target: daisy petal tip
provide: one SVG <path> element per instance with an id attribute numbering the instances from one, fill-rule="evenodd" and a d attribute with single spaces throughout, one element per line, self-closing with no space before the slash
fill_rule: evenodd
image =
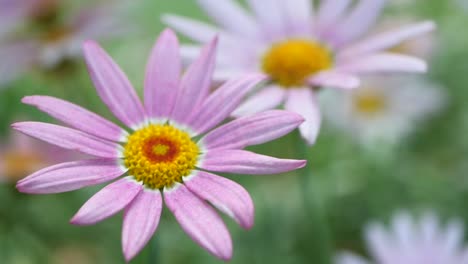
<path id="1" fill-rule="evenodd" d="M 253 214 L 249 219 L 245 220 L 241 223 L 239 223 L 241 227 L 245 230 L 249 230 L 253 228 L 254 224 L 254 219 Z"/>
<path id="2" fill-rule="evenodd" d="M 176 37 L 176 35 L 174 31 L 170 28 L 165 28 L 161 34 L 160 36 L 163 37 Z"/>
<path id="3" fill-rule="evenodd" d="M 179 46 L 179 41 L 177 36 L 175 32 L 171 29 L 169 28 L 165 28 L 161 34 L 159 35 L 157 43 L 160 44 L 160 42 L 169 43 Z"/>
<path id="4" fill-rule="evenodd" d="M 25 183 L 22 179 L 21 181 L 20 181 L 16 184 L 16 188 L 19 192 L 24 193 L 28 193 L 27 190 L 28 189 L 24 187 Z"/>
<path id="5" fill-rule="evenodd" d="M 422 61 L 417 62 L 413 65 L 413 69 L 412 69 L 414 73 L 421 73 L 423 74 L 428 72 L 428 64 L 424 61 L 420 60 Z"/>
<path id="6" fill-rule="evenodd" d="M 168 13 L 164 13 L 160 15 L 160 19 L 164 24 L 168 25 L 172 25 L 172 23 L 175 17 L 173 14 Z"/>
<path id="7" fill-rule="evenodd" d="M 22 103 L 32 105 L 30 104 L 34 104 L 34 99 L 37 97 L 35 96 L 24 96 L 21 100 Z"/>
<path id="8" fill-rule="evenodd" d="M 136 256 L 138 252 L 134 252 L 128 249 L 123 249 L 123 253 L 124 257 L 126 263 L 130 263 L 131 260 Z"/>
<path id="9" fill-rule="evenodd" d="M 429 21 L 422 22 L 426 25 L 427 29 L 427 31 L 430 31 L 428 32 L 432 31 L 437 30 L 438 27 L 436 22 L 431 20 L 427 20 Z"/>
<path id="10" fill-rule="evenodd" d="M 71 219 L 70 219 L 69 223 L 73 225 L 80 226 L 85 225 L 83 224 L 78 220 L 76 219 L 76 215 Z"/>
<path id="11" fill-rule="evenodd" d="M 308 147 L 312 147 L 316 143 L 317 139 L 316 137 L 312 138 L 308 138 L 305 136 L 303 136 L 303 138 L 305 141 Z"/>
<path id="12" fill-rule="evenodd" d="M 88 222 L 82 219 L 77 212 L 77 214 L 70 219 L 69 223 L 76 226 L 88 226 L 96 224 L 98 222 Z"/>
<path id="13" fill-rule="evenodd" d="M 298 126 L 306 121 L 304 117 L 301 115 L 297 113 L 293 112 L 289 112 L 290 116 L 291 114 L 291 119 L 294 119 L 297 123 Z"/>
<path id="14" fill-rule="evenodd" d="M 233 256 L 232 248 L 222 251 L 214 253 L 216 257 L 225 262 L 228 262 L 232 260 L 232 254 Z"/>
<path id="15" fill-rule="evenodd" d="M 307 164 L 307 160 L 297 160 L 296 169 L 304 168 Z"/>
<path id="16" fill-rule="evenodd" d="M 20 128 L 21 130 L 21 123 L 23 122 L 17 122 L 10 125 L 11 128 L 16 130 L 21 131 Z"/>
<path id="17" fill-rule="evenodd" d="M 91 49 L 98 47 L 99 47 L 99 45 L 96 41 L 92 40 L 85 40 L 84 42 L 83 40 L 82 47 L 83 51 L 87 52 L 86 51 L 88 50 Z"/>
<path id="18" fill-rule="evenodd" d="M 428 71 L 428 67 L 427 62 L 426 64 L 425 62 L 421 64 L 421 68 L 420 68 L 422 73 L 426 73 Z"/>
<path id="19" fill-rule="evenodd" d="M 16 186 L 16 190 L 17 188 L 18 192 L 26 194 L 44 194 L 44 192 L 40 192 L 34 189 L 34 186 L 30 186 L 30 185 L 29 181 L 26 181 L 22 180 L 22 181 L 17 183 Z"/>

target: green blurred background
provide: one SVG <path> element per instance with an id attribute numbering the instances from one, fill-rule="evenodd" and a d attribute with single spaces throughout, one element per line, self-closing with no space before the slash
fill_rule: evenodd
<path id="1" fill-rule="evenodd" d="M 449 105 L 433 119 L 417 127 L 413 134 L 390 149 L 384 146 L 371 150 L 359 146 L 344 131 L 340 132 L 325 125 L 316 145 L 307 153 L 308 167 L 300 171 L 282 175 L 268 176 L 227 176 L 243 185 L 252 195 L 256 208 L 255 228 L 247 232 L 238 227 L 232 220 L 224 218 L 233 236 L 234 252 L 232 263 L 325 263 L 323 255 L 347 248 L 365 255 L 361 229 L 371 220 L 387 220 L 397 209 L 408 209 L 418 213 L 432 208 L 444 218 L 460 217 L 468 223 L 468 144 L 468 39 L 466 32 L 468 11 L 460 7 L 455 0 L 429 0 L 391 1 L 384 15 L 390 19 L 409 17 L 416 19 L 434 19 L 439 26 L 436 34 L 438 45 L 430 62 L 430 71 L 427 78 L 443 86 L 449 97 Z M 122 218 L 120 214 L 94 226 L 80 227 L 70 225 L 68 221 L 84 202 L 102 186 L 56 195 L 24 195 L 17 192 L 12 181 L 0 185 L 0 263 L 14 264 L 43 263 L 91 264 L 124 263 L 120 242 Z M 17 120 L 32 120 L 53 121 L 35 109 L 21 104 L 20 99 L 26 95 L 43 94 L 63 98 L 86 107 L 113 120 L 109 112 L 100 102 L 86 72 L 83 61 L 79 61 L 72 71 L 32 71 L 0 90 L 0 133 L 3 146 L 10 137 L 10 124 Z M 116 40 L 103 42 L 104 46 L 122 67 L 137 89 L 141 91 L 146 59 L 156 37 L 163 28 L 158 16 L 163 13 L 176 13 L 208 21 L 194 1 L 180 0 L 138 0 L 133 2 L 129 21 L 135 30 Z M 155 238 L 132 263 L 216 263 L 220 262 L 201 249 L 184 234 L 171 214 L 165 209 Z M 276 141 L 252 149 L 261 153 L 286 158 L 307 158 L 295 150 L 298 135 L 294 133 Z M 77 1 L 69 1 L 71 7 L 79 5 Z"/>

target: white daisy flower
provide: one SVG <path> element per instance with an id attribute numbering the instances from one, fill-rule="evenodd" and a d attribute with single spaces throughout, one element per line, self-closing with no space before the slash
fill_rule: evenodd
<path id="1" fill-rule="evenodd" d="M 422 218 L 418 219 L 412 218 L 407 212 L 402 212 L 394 216 L 389 229 L 387 229 L 381 224 L 376 223 L 369 225 L 366 229 L 366 244 L 374 261 L 369 262 L 363 258 L 348 252 L 341 253 L 336 257 L 335 264 L 368 264 L 372 263 L 385 264 L 468 264 L 468 249 L 463 244 L 464 229 L 462 223 L 458 220 L 452 220 L 443 226 L 436 215 L 431 212 L 425 214 Z"/>
<path id="2" fill-rule="evenodd" d="M 312 87 L 327 86 L 349 89 L 359 86 L 359 74 L 373 72 L 425 72 L 426 63 L 420 59 L 410 56 L 385 51 L 405 40 L 427 33 L 435 28 L 434 22 L 427 21 L 368 37 L 366 35 L 376 22 L 385 4 L 386 0 L 323 0 L 315 12 L 312 0 L 247 0 L 251 13 L 243 9 L 239 3 L 233 0 L 198 0 L 199 4 L 214 21 L 218 24 L 219 28 L 191 19 L 173 15 L 162 16 L 165 22 L 197 43 L 206 43 L 220 31 L 220 46 L 215 76 L 219 80 L 225 80 L 236 75 L 248 72 L 259 72 L 269 76 L 270 85 L 252 97 L 233 114 L 239 116 L 274 108 L 284 103 L 285 109 L 302 114 L 307 119 L 300 127 L 301 134 L 310 144 L 314 143 L 320 128 L 321 116 L 316 97 Z M 182 52 L 186 59 L 193 61 L 200 48 L 199 44 L 184 46 Z"/>
<path id="3" fill-rule="evenodd" d="M 446 95 L 440 87 L 420 78 L 398 77 L 381 76 L 372 78 L 368 77 L 363 79 L 362 86 L 354 90 L 344 91 L 326 90 L 321 99 L 325 117 L 335 127 L 350 133 L 360 143 L 367 146 L 372 146 L 378 143 L 395 144 L 410 133 L 418 124 L 442 108 L 446 102 Z"/>

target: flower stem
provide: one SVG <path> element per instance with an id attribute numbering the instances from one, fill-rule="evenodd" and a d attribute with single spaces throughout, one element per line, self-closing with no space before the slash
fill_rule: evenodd
<path id="1" fill-rule="evenodd" d="M 308 233 L 313 242 L 308 250 L 308 255 L 312 257 L 313 263 L 322 264 L 332 264 L 332 245 L 330 229 L 326 219 L 326 213 L 323 206 L 320 201 L 320 198 L 316 191 L 310 186 L 315 186 L 314 181 L 313 173 L 311 169 L 311 163 L 309 159 L 310 155 L 310 148 L 298 133 L 296 136 L 296 150 L 300 156 L 305 158 L 308 162 L 307 166 L 299 171 L 300 175 L 299 184 L 304 207 L 304 216 L 310 229 Z"/>

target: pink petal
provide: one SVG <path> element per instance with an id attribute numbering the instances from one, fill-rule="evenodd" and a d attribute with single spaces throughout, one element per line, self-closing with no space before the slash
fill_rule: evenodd
<path id="1" fill-rule="evenodd" d="M 127 262 L 134 258 L 147 244 L 157 229 L 162 211 L 162 197 L 159 190 L 147 190 L 145 189 L 139 193 L 125 209 L 122 232 L 122 248 Z"/>
<path id="2" fill-rule="evenodd" d="M 212 131 L 201 139 L 202 145 L 209 149 L 241 149 L 248 146 L 261 144 L 278 138 L 287 134 L 299 126 L 304 120 L 300 115 L 291 112 L 279 110 L 272 110 L 264 112 L 232 121 Z"/>
<path id="3" fill-rule="evenodd" d="M 154 47 L 148 62 L 145 77 L 145 107 L 150 117 L 169 117 L 174 106 L 177 95 L 179 83 L 179 79 L 181 74 L 181 60 L 179 52 L 179 43 L 177 37 L 171 30 L 167 29 L 161 34 Z"/>
<path id="4" fill-rule="evenodd" d="M 205 43 L 209 42 L 213 38 L 214 38 L 219 30 L 212 26 L 202 22 L 192 19 L 186 18 L 181 16 L 171 15 L 166 14 L 162 16 L 162 21 L 166 24 L 173 28 L 177 31 L 186 36 L 194 41 L 201 43 Z"/>
<path id="5" fill-rule="evenodd" d="M 232 256 L 232 241 L 229 233 L 221 218 L 213 208 L 190 191 L 183 184 L 176 184 L 171 190 L 165 189 L 164 193 L 165 201 L 168 207 L 172 212 L 184 231 L 197 243 L 211 254 L 223 260 L 230 260 Z"/>
<path id="6" fill-rule="evenodd" d="M 228 81 L 214 92 L 198 107 L 195 110 L 188 120 L 187 122 L 190 126 L 192 128 L 200 134 L 205 132 L 217 125 L 232 113 L 233 110 L 238 106 L 245 95 L 249 92 L 257 85 L 266 78 L 262 75 L 254 74 L 241 78 L 239 78 Z"/>
<path id="7" fill-rule="evenodd" d="M 220 25 L 227 31 L 240 35 L 245 35 L 254 37 L 258 35 L 256 23 L 249 14 L 247 14 L 243 8 L 236 2 L 232 0 L 218 1 L 220 0 L 198 0 L 198 3 L 205 11 L 216 23 Z"/>
<path id="8" fill-rule="evenodd" d="M 335 44 L 341 46 L 354 40 L 362 36 L 368 32 L 371 27 L 375 25 L 375 23 L 381 12 L 387 0 L 359 0 L 355 7 L 345 19 L 341 22 L 339 27 L 336 33 L 338 39 Z"/>
<path id="9" fill-rule="evenodd" d="M 56 98 L 48 96 L 27 96 L 22 99 L 23 103 L 35 106 L 42 111 L 62 122 L 84 132 L 106 139 L 116 141 L 122 140 L 123 136 L 128 133 L 113 123 L 92 112 L 72 103 Z"/>
<path id="10" fill-rule="evenodd" d="M 233 218 L 239 225 L 246 229 L 250 229 L 254 223 L 254 206 L 251 198 L 247 191 L 240 185 L 228 179 L 206 172 L 198 171 L 194 176 L 184 179 L 184 182 L 188 189 L 201 198 L 208 201 L 221 211 Z"/>
<path id="11" fill-rule="evenodd" d="M 70 222 L 76 225 L 92 225 L 114 215 L 124 208 L 143 190 L 143 186 L 139 183 L 135 181 L 130 177 L 126 177 L 108 185 L 101 190 L 92 197 L 83 205 Z"/>
<path id="12" fill-rule="evenodd" d="M 295 89 L 290 91 L 288 98 L 285 105 L 285 109 L 289 111 L 295 112 L 301 114 L 305 118 L 305 122 L 300 125 L 299 129 L 303 138 L 310 144 L 314 144 L 319 133 L 321 124 L 321 115 L 318 102 L 316 96 L 311 89 L 306 88 L 304 89 Z"/>
<path id="13" fill-rule="evenodd" d="M 89 186 L 98 184 L 112 180 L 124 174 L 125 172 L 118 164 L 117 160 L 101 159 L 89 159 L 91 160 L 86 160 L 63 163 L 42 169 L 23 179 L 18 182 L 17 187 L 20 192 L 37 194 L 56 193 L 65 192 L 78 189 Z"/>
<path id="14" fill-rule="evenodd" d="M 51 124 L 36 122 L 20 122 L 12 125 L 12 128 L 25 134 L 39 139 L 54 145 L 67 149 L 79 151 L 83 153 L 105 158 L 115 158 L 119 156 L 119 150 L 121 146 L 115 143 L 104 140 L 77 130 Z"/>
<path id="15" fill-rule="evenodd" d="M 360 84 L 360 80 L 358 77 L 348 73 L 339 72 L 337 71 L 331 70 L 329 71 L 325 71 L 321 72 L 314 76 L 309 80 L 309 83 L 315 86 L 322 86 L 346 89 L 350 89 L 357 88 Z"/>
<path id="16" fill-rule="evenodd" d="M 286 96 L 286 90 L 281 88 L 277 86 L 271 86 L 273 87 L 268 87 L 261 90 L 245 100 L 232 114 L 232 116 L 238 117 L 252 114 L 275 108 L 282 103 Z"/>
<path id="17" fill-rule="evenodd" d="M 90 75 L 99 95 L 103 101 L 109 108 L 115 116 L 121 120 L 126 125 L 132 128 L 138 127 L 145 119 L 145 113 L 140 101 L 136 93 L 127 77 L 119 67 L 105 51 L 94 41 L 86 41 L 83 45 L 84 54 Z"/>
<path id="18" fill-rule="evenodd" d="M 385 50 L 397 45 L 407 40 L 429 32 L 434 30 L 436 26 L 434 22 L 430 21 L 427 21 L 403 27 L 392 31 L 379 34 L 359 42 L 345 49 L 337 55 L 341 58 L 350 57 L 357 57 L 374 52 L 377 52 Z"/>
<path id="19" fill-rule="evenodd" d="M 399 54 L 387 53 L 379 53 L 355 59 L 344 61 L 339 62 L 336 68 L 339 71 L 347 72 L 352 73 L 363 73 L 386 72 L 410 72 L 423 73 L 427 71 L 427 64 L 421 59 L 411 56 Z"/>
<path id="20" fill-rule="evenodd" d="M 353 0 L 322 0 L 318 11 L 317 18 L 317 28 L 321 34 L 326 34 L 327 29 L 338 21 L 343 15 L 348 8 L 352 1 Z"/>
<path id="21" fill-rule="evenodd" d="M 211 150 L 204 156 L 203 161 L 200 167 L 206 170 L 220 172 L 243 174 L 251 174 L 255 175 L 264 174 L 276 174 L 294 170 L 306 166 L 306 160 L 300 160 L 280 159 L 258 154 L 243 150 Z"/>
<path id="22" fill-rule="evenodd" d="M 173 113 L 172 118 L 177 121 L 184 124 L 192 112 L 199 104 L 203 102 L 208 94 L 212 79 L 215 62 L 215 58 L 217 42 L 217 38 L 216 38 L 204 48 L 199 58 L 191 64 L 184 75 L 180 84 L 180 89 L 176 101 Z"/>

